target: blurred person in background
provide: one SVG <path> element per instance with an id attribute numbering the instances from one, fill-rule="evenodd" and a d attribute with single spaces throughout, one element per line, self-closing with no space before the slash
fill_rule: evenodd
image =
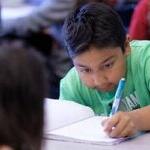
<path id="1" fill-rule="evenodd" d="M 47 60 L 48 68 L 50 70 L 50 74 L 51 78 L 49 83 L 50 87 L 49 97 L 54 98 L 58 98 L 59 92 L 59 81 L 64 75 L 72 66 L 72 63 L 67 53 L 62 46 L 62 39 L 61 42 L 60 42 L 58 37 L 62 37 L 61 36 L 59 31 L 59 36 L 55 35 L 57 34 L 53 28 L 58 26 L 62 24 L 64 19 L 74 6 L 74 0 L 46 0 L 42 2 L 41 1 L 40 5 L 29 14 L 26 15 L 18 18 L 8 19 L 2 18 L 1 38 L 2 37 L 10 37 L 14 36 L 18 38 L 24 39 L 34 46 L 36 46 L 36 49 L 40 50 L 44 55 Z M 46 52 L 45 54 L 45 50 L 46 48 Z"/>
<path id="2" fill-rule="evenodd" d="M 124 25 L 126 29 L 127 32 L 130 24 L 130 23 L 132 15 L 134 11 L 134 9 L 137 4 L 138 0 L 117 0 L 117 2 L 115 6 L 114 7 L 114 8 L 120 16 L 123 21 Z"/>
<path id="3" fill-rule="evenodd" d="M 135 9 L 132 17 L 131 22 L 129 29 L 129 34 L 131 38 L 131 39 L 142 40 L 149 40 L 150 38 L 150 0 L 140 0 Z"/>
<path id="4" fill-rule="evenodd" d="M 43 135 L 44 113 L 44 99 L 47 95 L 47 73 L 44 60 L 40 54 L 36 51 L 32 49 L 26 49 L 25 45 L 21 42 L 17 40 L 13 41 L 6 39 L 1 39 L 0 44 L 0 104 L 0 150 L 41 150 Z"/>

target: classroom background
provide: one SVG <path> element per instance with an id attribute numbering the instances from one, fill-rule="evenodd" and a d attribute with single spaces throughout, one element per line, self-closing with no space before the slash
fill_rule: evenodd
<path id="1" fill-rule="evenodd" d="M 68 0 L 64 1 L 54 0 L 1 0 L 1 18 L 0 22 L 1 24 L 0 28 L 1 28 L 0 36 L 5 39 L 14 40 L 18 39 L 22 40 L 28 44 L 33 47 L 43 55 L 46 61 L 47 66 L 49 71 L 49 97 L 52 98 L 58 99 L 59 95 L 59 83 L 60 79 L 64 77 L 68 70 L 73 66 L 72 62 L 68 56 L 63 40 L 61 32 L 63 22 L 65 18 L 72 9 L 85 3 L 95 1 L 97 0 Z M 119 14 L 122 19 L 127 32 L 130 36 L 131 40 L 138 39 L 144 39 L 149 40 L 150 36 L 150 0 L 99 0 L 99 2 L 103 2 L 109 5 L 115 9 Z"/>

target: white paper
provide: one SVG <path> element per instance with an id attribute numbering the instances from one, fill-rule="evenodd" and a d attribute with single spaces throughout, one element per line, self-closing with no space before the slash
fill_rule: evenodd
<path id="1" fill-rule="evenodd" d="M 66 101 L 46 99 L 45 102 L 45 112 L 44 133 L 44 137 L 47 139 L 75 142 L 88 143 L 95 144 L 112 145 L 118 143 L 126 139 L 123 138 L 109 138 L 103 130 L 101 123 L 104 118 L 105 117 L 98 116 L 94 116 L 94 113 L 91 108 L 81 105 L 72 101 Z"/>
<path id="2" fill-rule="evenodd" d="M 89 117 L 94 116 L 94 113 L 92 109 L 88 107 L 81 105 L 72 101 L 60 100 L 45 99 L 45 118 L 44 129 L 44 133 L 49 133 L 51 130 L 65 126 L 77 121 L 82 120 Z"/>
<path id="3" fill-rule="evenodd" d="M 65 127 L 54 130 L 50 132 L 49 136 L 47 135 L 50 139 L 60 140 L 67 141 L 75 142 L 88 143 L 95 144 L 112 145 L 118 143 L 119 143 L 125 139 L 121 138 L 110 138 L 103 130 L 103 126 L 102 128 L 101 122 L 103 118 L 104 117 L 100 117 L 96 116 L 78 122 Z"/>

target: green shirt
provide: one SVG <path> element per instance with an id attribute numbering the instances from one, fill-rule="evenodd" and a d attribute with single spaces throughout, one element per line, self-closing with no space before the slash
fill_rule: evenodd
<path id="1" fill-rule="evenodd" d="M 138 108 L 146 106 L 150 104 L 150 41 L 134 41 L 130 43 L 132 49 L 130 54 L 127 58 L 126 62 L 127 64 L 126 77 L 126 83 L 125 88 L 123 94 L 123 98 L 118 109 L 124 111 L 129 111 Z M 78 74 L 75 68 L 73 67 L 68 73 L 61 81 L 60 86 L 60 99 L 76 101 L 75 102 L 91 107 L 94 110 L 95 114 L 102 115 L 107 115 L 110 113 L 116 90 L 116 88 L 114 91 L 110 92 L 102 92 L 95 89 L 88 88 L 86 85 L 84 85 L 80 79 Z"/>

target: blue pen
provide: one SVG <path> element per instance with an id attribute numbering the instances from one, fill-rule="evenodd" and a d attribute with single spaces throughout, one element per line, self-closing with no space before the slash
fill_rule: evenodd
<path id="1" fill-rule="evenodd" d="M 119 82 L 117 90 L 115 95 L 115 99 L 114 99 L 111 112 L 109 116 L 110 116 L 114 115 L 117 111 L 121 100 L 122 99 L 122 95 L 125 85 L 125 78 L 121 78 L 121 80 Z"/>

